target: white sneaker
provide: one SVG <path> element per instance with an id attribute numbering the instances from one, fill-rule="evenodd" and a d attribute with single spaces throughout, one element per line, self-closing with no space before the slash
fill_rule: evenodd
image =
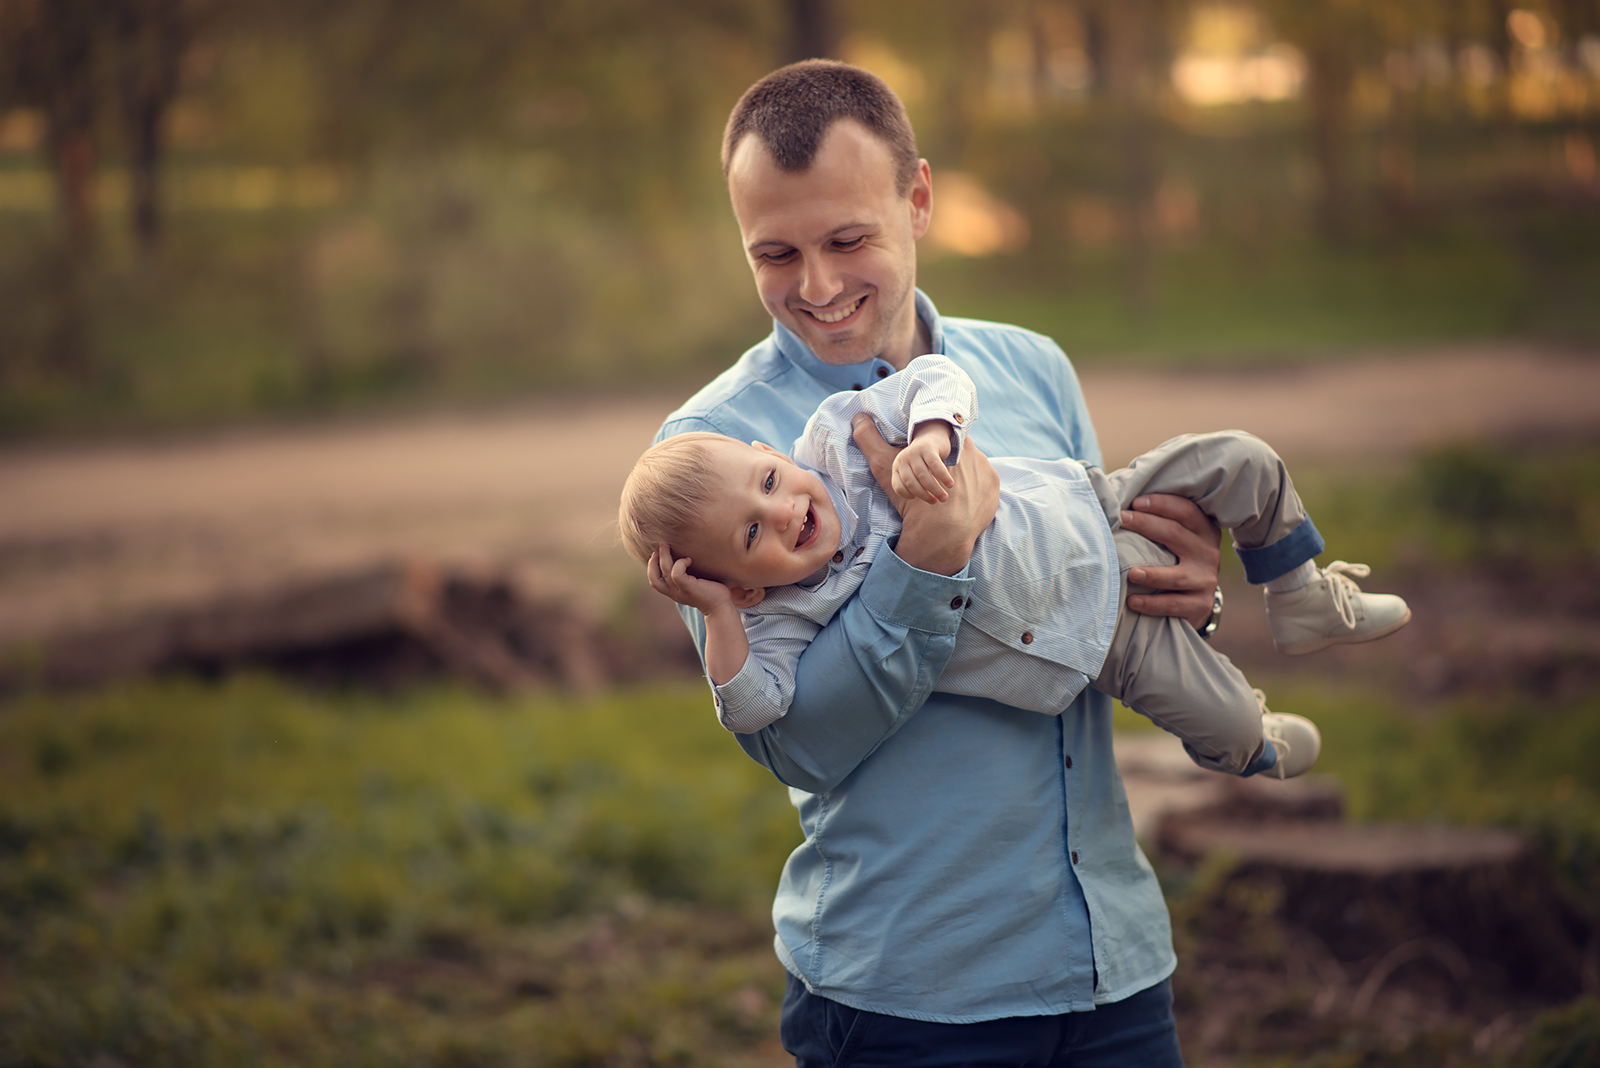
<path id="1" fill-rule="evenodd" d="M 1294 714 L 1266 712 L 1263 704 L 1262 724 L 1264 737 L 1270 740 L 1278 754 L 1276 765 L 1260 774 L 1270 778 L 1287 779 L 1301 775 L 1314 765 L 1320 753 L 1320 733 L 1314 723 L 1307 718 Z M 1262 693 L 1257 690 L 1258 700 L 1262 700 Z"/>
<path id="2" fill-rule="evenodd" d="M 1308 654 L 1333 645 L 1371 641 L 1393 633 L 1405 625 L 1412 616 L 1403 598 L 1392 595 L 1363 593 L 1349 575 L 1365 578 L 1370 572 L 1368 565 L 1334 561 L 1301 589 L 1283 593 L 1264 592 L 1269 625 L 1277 651 L 1289 655 Z"/>

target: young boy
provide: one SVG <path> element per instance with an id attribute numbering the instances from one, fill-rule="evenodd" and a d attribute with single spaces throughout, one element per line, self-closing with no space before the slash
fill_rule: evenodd
<path id="1" fill-rule="evenodd" d="M 1267 712 L 1261 695 L 1185 621 L 1124 611 L 1128 567 L 1172 562 L 1157 545 L 1120 528 L 1120 512 L 1142 493 L 1168 493 L 1190 498 L 1231 532 L 1250 581 L 1266 585 L 1267 614 L 1277 648 L 1291 655 L 1382 637 L 1404 626 L 1411 614 L 1400 597 L 1362 593 L 1347 575 L 1365 576 L 1368 568 L 1339 561 L 1322 570 L 1310 562 L 1324 547 L 1275 452 L 1250 434 L 1230 431 L 1176 438 L 1109 474 L 1072 460 L 991 459 L 1001 478 L 1000 510 L 970 558 L 973 595 L 950 606 L 964 612 L 950 659 L 935 688 L 1056 715 L 1089 683 L 1178 735 L 1197 764 L 1223 772 L 1293 777 L 1311 767 L 1321 746 L 1317 728 L 1302 716 Z M 859 586 L 873 557 L 900 532 L 899 514 L 852 440 L 852 419 L 862 412 L 874 418 L 887 441 L 908 443 L 893 462 L 893 488 L 899 496 L 941 502 L 953 480 L 948 473 L 978 412 L 972 380 L 946 357 L 928 354 L 864 391 L 836 394 L 822 404 L 788 458 L 767 446 L 704 433 L 678 435 L 647 450 L 627 480 L 618 516 L 624 541 L 658 591 L 706 618 L 705 662 L 720 720 L 731 731 L 750 734 L 782 718 L 792 697 L 796 665 L 807 644 Z"/>

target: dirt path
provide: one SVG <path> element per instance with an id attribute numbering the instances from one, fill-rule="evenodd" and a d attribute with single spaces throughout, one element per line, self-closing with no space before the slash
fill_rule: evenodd
<path id="1" fill-rule="evenodd" d="M 0 645 L 144 608 L 189 602 L 224 590 L 260 588 L 288 578 L 396 555 L 423 554 L 454 560 L 510 563 L 534 581 L 600 603 L 615 587 L 610 577 L 627 565 L 608 528 L 624 473 L 679 397 L 664 396 L 476 415 L 434 416 L 324 428 L 263 431 L 162 443 L 0 449 Z M 1108 462 L 1117 463 L 1173 433 L 1199 428 L 1241 427 L 1260 433 L 1297 465 L 1398 456 L 1446 440 L 1600 435 L 1600 359 L 1504 346 L 1374 357 L 1328 365 L 1224 374 L 1182 374 L 1092 368 L 1082 376 Z"/>

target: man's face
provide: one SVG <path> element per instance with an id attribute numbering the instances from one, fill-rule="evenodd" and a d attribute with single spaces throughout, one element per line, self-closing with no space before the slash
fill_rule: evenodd
<path id="1" fill-rule="evenodd" d="M 813 473 L 765 446 L 744 444 L 731 440 L 707 443 L 721 482 L 714 499 L 703 509 L 701 527 L 678 550 L 690 558 L 694 573 L 735 586 L 757 589 L 799 582 L 827 565 L 838 549 L 841 532 L 838 514 L 822 481 Z"/>
<path id="2" fill-rule="evenodd" d="M 931 178 L 926 162 L 920 162 L 910 189 L 903 195 L 896 192 L 894 163 L 887 146 L 854 120 L 839 120 L 826 132 L 810 170 L 795 175 L 781 171 L 758 136 L 745 136 L 732 156 L 729 171 L 730 196 L 761 299 L 773 317 L 804 341 L 818 358 L 829 364 L 848 365 L 879 357 L 899 369 L 915 356 L 918 337 L 913 291 L 915 283 L 915 242 L 927 228 L 932 208 Z"/>

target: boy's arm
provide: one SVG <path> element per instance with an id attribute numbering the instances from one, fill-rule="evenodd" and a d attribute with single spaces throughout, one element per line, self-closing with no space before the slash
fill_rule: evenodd
<path id="1" fill-rule="evenodd" d="M 647 561 L 647 578 L 653 589 L 681 605 L 699 610 L 705 621 L 704 660 L 708 676 L 714 685 L 726 685 L 740 672 L 749 656 L 750 648 L 738 608 L 734 604 L 731 591 L 726 585 L 689 574 L 687 569 L 691 562 L 686 556 L 674 559 L 669 547 L 662 543 Z"/>

